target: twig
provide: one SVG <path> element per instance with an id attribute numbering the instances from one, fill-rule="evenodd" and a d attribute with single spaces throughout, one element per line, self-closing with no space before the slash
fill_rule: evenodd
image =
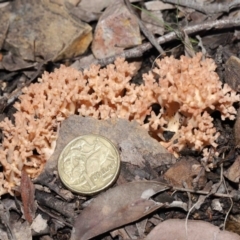
<path id="1" fill-rule="evenodd" d="M 204 30 L 217 29 L 222 29 L 235 27 L 240 26 L 240 19 L 232 18 L 230 18 L 230 19 L 210 21 L 198 24 L 191 26 L 187 26 L 182 29 L 186 34 L 190 35 L 194 33 L 200 32 Z M 144 43 L 134 48 L 127 50 L 120 54 L 118 54 L 114 56 L 103 59 L 97 59 L 92 61 L 91 64 L 98 64 L 102 66 L 105 66 L 109 64 L 114 62 L 117 57 L 121 57 L 127 59 L 138 57 L 142 57 L 143 53 L 151 49 L 153 44 L 149 43 Z M 159 44 L 167 43 L 176 39 L 181 38 L 181 31 L 176 30 L 158 38 L 157 40 Z M 86 66 L 82 65 L 80 70 L 84 69 L 90 67 L 86 65 L 84 65 Z"/>
<path id="2" fill-rule="evenodd" d="M 68 203 L 61 200 L 57 198 L 50 193 L 49 193 L 42 191 L 36 190 L 36 192 L 35 197 L 39 204 L 43 205 L 58 212 L 67 217 L 71 219 L 75 218 L 74 217 L 74 213 L 75 203 Z"/>
<path id="3" fill-rule="evenodd" d="M 217 193 L 212 193 L 212 195 L 210 192 L 201 190 L 197 191 L 196 191 L 192 189 L 181 188 L 177 187 L 174 187 L 171 189 L 175 191 L 188 192 L 196 194 L 205 195 L 211 194 L 212 196 L 220 197 L 229 198 L 233 198 L 236 196 L 234 195 L 229 194 Z"/>
<path id="4" fill-rule="evenodd" d="M 233 206 L 233 202 L 232 198 L 229 198 L 231 203 L 230 208 L 229 208 L 227 213 L 226 214 L 224 221 L 223 228 L 223 230 L 225 230 L 226 222 L 230 213 L 231 210 Z M 227 188 L 225 179 L 223 177 L 223 183 L 227 193 L 228 193 L 228 189 Z M 221 168 L 223 168 L 222 164 L 221 163 Z M 222 169 L 221 172 L 223 172 Z"/>
<path id="5" fill-rule="evenodd" d="M 188 240 L 188 226 L 187 225 L 189 217 L 191 212 L 195 207 L 195 205 L 198 203 L 195 203 L 188 211 L 185 221 L 185 228 L 186 240 Z"/>
<path id="6" fill-rule="evenodd" d="M 240 6 L 240 1 L 238 0 L 230 1 L 229 4 L 225 3 L 224 4 L 212 3 L 210 4 L 198 3 L 191 0 L 161 0 L 164 2 L 186 7 L 194 9 L 198 11 L 206 14 L 210 14 L 219 13 L 228 12 L 232 9 L 236 8 Z"/>
<path id="7" fill-rule="evenodd" d="M 222 29 L 232 27 L 240 26 L 240 19 L 232 18 L 230 19 L 224 20 L 210 21 L 203 23 L 198 24 L 191 26 L 187 26 L 182 29 L 182 31 L 177 30 L 173 32 L 171 32 L 165 35 L 160 37 L 157 39 L 160 44 L 169 42 L 176 39 L 180 37 L 182 33 L 180 32 L 184 31 L 185 33 L 189 35 L 195 33 L 205 30 L 209 30 L 213 28 L 218 29 Z M 142 56 L 143 53 L 148 50 L 152 48 L 152 45 L 149 43 L 145 43 L 135 48 L 125 51 L 122 55 L 122 57 L 127 57 L 125 58 L 132 57 L 137 57 Z"/>
<path id="8" fill-rule="evenodd" d="M 188 227 L 187 225 L 188 221 L 191 211 L 193 211 L 193 209 L 197 206 L 198 202 L 196 202 L 189 210 L 186 217 L 185 222 L 185 228 L 186 240 L 188 240 Z M 227 190 L 226 186 L 223 176 L 223 167 L 221 163 L 221 173 L 220 177 L 221 177 L 216 189 L 213 190 L 216 191 L 217 191 L 217 190 L 221 184 L 223 182 L 225 185 L 225 187 Z M 216 192 L 214 193 L 208 192 L 207 196 L 209 197 L 211 195 L 217 196 L 217 193 Z M 227 214 L 226 215 L 224 223 L 224 227 L 225 225 L 225 223 L 228 215 L 232 207 L 232 204 L 231 206 Z M 227 194 L 230 199 L 231 199 L 231 204 L 232 202 L 232 200 L 229 194 Z M 202 191 L 197 191 L 194 193 L 199 192 L 204 192 Z M 226 195 L 225 193 L 224 195 Z"/>
<path id="9" fill-rule="evenodd" d="M 188 198 L 188 209 L 191 209 L 192 205 L 191 196 L 190 192 L 187 192 Z M 186 188 L 188 188 L 188 186 L 186 182 L 184 180 L 183 185 L 183 187 Z"/>

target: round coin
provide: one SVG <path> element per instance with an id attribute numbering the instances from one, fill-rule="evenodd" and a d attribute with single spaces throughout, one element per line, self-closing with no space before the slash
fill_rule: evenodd
<path id="1" fill-rule="evenodd" d="M 83 135 L 76 138 L 69 143 L 65 147 L 60 155 L 58 162 L 58 170 L 59 176 L 64 185 L 72 191 L 80 194 L 89 195 L 96 193 L 108 187 L 114 182 L 118 175 L 120 167 L 120 157 L 118 151 L 114 145 L 109 140 L 104 137 L 97 135 L 89 134 L 91 135 Z"/>

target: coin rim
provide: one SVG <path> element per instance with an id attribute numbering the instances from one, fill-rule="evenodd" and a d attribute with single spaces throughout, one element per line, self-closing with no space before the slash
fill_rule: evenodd
<path id="1" fill-rule="evenodd" d="M 66 145 L 62 151 L 58 158 L 58 175 L 63 184 L 70 190 L 73 192 L 84 195 L 92 195 L 101 191 L 109 187 L 114 183 L 118 176 L 120 172 L 120 164 L 121 160 L 120 159 L 120 155 L 118 150 L 111 140 L 99 134 L 85 134 L 75 138 L 68 143 Z M 104 139 L 108 142 L 110 143 L 110 144 L 114 149 L 116 153 L 117 157 L 117 163 L 115 175 L 113 177 L 111 181 L 102 187 L 96 190 L 92 191 L 80 192 L 82 191 L 77 191 L 71 188 L 70 184 L 67 183 L 61 176 L 60 163 L 59 165 L 60 159 L 61 157 L 68 145 L 75 141 L 76 141 L 76 139 L 84 137 L 85 136 L 93 136 L 100 137 Z"/>

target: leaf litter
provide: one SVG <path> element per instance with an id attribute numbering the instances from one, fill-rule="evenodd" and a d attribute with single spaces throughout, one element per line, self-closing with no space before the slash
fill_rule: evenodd
<path id="1" fill-rule="evenodd" d="M 219 225 L 226 223 L 226 228 L 239 233 L 239 217 L 240 209 L 238 188 L 239 180 L 239 162 L 238 151 L 235 146 L 239 147 L 239 113 L 234 128 L 235 141 L 231 138 L 232 132 L 232 123 L 224 122 L 217 125 L 222 134 L 218 141 L 222 154 L 218 157 L 211 157 L 212 165 L 214 170 L 210 171 L 202 165 L 198 155 L 186 152 L 178 163 L 164 153 L 146 154 L 145 149 L 135 145 L 135 140 L 123 139 L 119 145 L 122 150 L 121 157 L 126 161 L 122 163 L 122 170 L 116 185 L 97 196 L 89 198 L 74 195 L 63 187 L 57 176 L 55 166 L 57 153 L 46 168 L 44 177 L 37 182 L 43 187 L 34 194 L 33 185 L 23 173 L 21 194 L 22 200 L 18 197 L 3 196 L 0 206 L 0 231 L 1 239 L 32 239 L 31 229 L 28 223 L 33 221 L 32 229 L 36 231 L 34 239 L 45 239 L 44 236 L 35 237 L 42 231 L 49 235 L 46 239 L 70 239 L 70 235 L 78 239 L 88 239 L 94 237 L 101 239 L 125 238 L 134 239 L 141 237 L 147 239 L 158 239 L 166 234 L 166 239 L 186 238 L 191 239 L 212 239 L 216 236 L 220 239 L 240 239 L 237 235 L 219 229 L 206 221 Z M 45 46 L 36 44 L 45 35 L 51 40 L 55 40 L 54 32 L 47 32 L 46 27 L 49 21 L 43 24 L 34 21 L 35 40 L 30 33 L 26 39 L 21 35 L 31 24 L 24 20 L 24 25 L 18 33 L 12 30 L 13 18 L 9 19 L 10 14 L 15 13 L 27 6 L 28 1 L 19 0 L 12 3 L 19 8 L 10 12 L 11 2 L 1 3 L 0 10 L 1 14 L 0 47 L 0 70 L 1 88 L 5 96 L 9 93 L 5 90 L 13 88 L 13 83 L 21 82 L 23 77 L 28 78 L 31 72 L 36 72 L 37 61 L 43 62 L 35 75 L 38 76 L 44 69 L 53 67 L 48 63 L 48 59 L 56 61 L 53 65 L 57 67 L 60 60 L 66 64 L 73 63 L 78 69 L 82 67 L 75 58 L 77 45 L 71 39 L 78 38 L 79 32 L 67 36 L 66 41 L 58 41 L 58 45 L 52 42 Z M 239 41 L 238 31 L 234 30 L 213 34 L 214 28 L 211 32 L 198 38 L 201 48 L 209 55 L 213 57 L 218 65 L 218 74 L 234 89 L 239 90 L 239 78 L 240 61 L 237 55 L 239 48 Z M 226 1 L 214 13 L 209 15 L 193 9 L 198 9 L 198 3 L 193 3 L 191 9 L 184 6 L 177 6 L 179 1 L 167 1 L 163 4 L 159 1 L 145 1 L 141 7 L 146 6 L 149 12 L 148 19 L 152 25 L 149 29 L 158 35 L 166 34 L 164 26 L 160 29 L 155 29 L 154 20 L 150 17 L 156 13 L 164 20 L 171 20 L 172 13 L 176 15 L 178 25 L 183 27 L 191 22 L 193 26 L 209 20 L 220 19 L 224 20 L 221 10 L 223 6 L 232 8 L 229 17 L 238 17 L 240 11 Z M 81 13 L 84 19 L 91 23 L 99 18 L 112 1 L 103 1 L 97 6 L 96 1 L 76 1 L 73 6 L 71 1 L 64 5 L 60 2 L 44 0 L 44 4 L 50 12 L 62 16 L 61 22 L 67 16 L 67 20 L 73 24 Z M 34 18 L 45 10 L 38 4 L 32 4 L 33 11 L 29 11 L 23 19 L 30 15 Z M 177 56 L 185 50 L 173 42 L 172 48 L 164 45 L 164 49 Z M 183 30 L 185 39 L 185 45 L 193 45 L 190 54 L 197 49 L 187 32 Z M 180 220 L 186 217 L 187 211 L 195 206 L 195 210 L 189 215 L 191 219 L 201 219 L 205 221 Z M 148 53 L 146 58 L 141 60 L 145 65 L 146 59 L 152 63 L 157 54 Z M 226 196 L 233 197 L 234 201 L 230 217 L 225 221 L 230 208 L 229 200 Z M 227 181 L 227 189 L 222 182 L 223 176 L 219 169 L 222 163 L 224 168 L 224 176 Z M 176 19 L 168 25 L 168 31 L 175 31 Z M 215 5 L 207 4 L 204 11 L 212 13 Z M 140 56 L 147 49 L 141 46 L 134 51 Z M 61 214 L 61 209 L 65 206 L 71 208 L 67 215 Z M 80 30 L 84 26 L 88 36 L 92 34 L 89 25 L 81 25 Z M 176 186 L 191 193 L 172 192 Z M 204 196 L 195 193 L 202 189 L 210 194 Z M 105 237 L 96 237 L 100 234 L 111 231 L 117 229 Z M 87 41 L 81 47 L 81 51 L 89 50 Z M 38 198 L 38 209 L 35 213 L 34 198 Z M 126 45 L 120 44 L 121 50 L 125 55 Z M 71 230 L 72 218 L 79 213 L 75 221 Z M 55 205 L 48 204 L 48 199 L 55 200 Z M 6 114 L 11 116 L 11 111 L 7 108 Z M 194 158 L 195 162 L 189 160 L 188 155 Z M 86 65 L 96 61 L 94 57 Z M 177 220 L 166 220 L 172 218 L 180 218 Z M 164 201 L 163 193 L 168 196 Z M 218 197 L 214 197 L 212 193 L 216 193 Z M 145 182 L 138 182 L 140 178 Z M 64 61 L 67 56 L 70 60 Z M 48 197 L 43 201 L 44 195 Z M 100 63 L 104 65 L 104 59 Z"/>
<path id="2" fill-rule="evenodd" d="M 129 223 L 134 222 L 146 216 L 160 208 L 176 207 L 180 207 L 184 208 L 184 206 L 181 202 L 177 203 L 157 202 L 151 199 L 151 197 L 168 189 L 168 187 L 158 182 L 152 181 L 141 181 L 137 182 L 134 182 L 123 184 L 108 190 L 102 194 L 91 200 L 90 204 L 88 205 L 76 219 L 73 230 L 71 239 L 74 240 L 78 239 L 81 240 L 85 240 L 99 235 L 103 233 Z"/>

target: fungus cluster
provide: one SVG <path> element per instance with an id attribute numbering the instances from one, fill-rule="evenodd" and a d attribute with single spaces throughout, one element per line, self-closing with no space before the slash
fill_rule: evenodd
<path id="1" fill-rule="evenodd" d="M 51 73 L 45 72 L 38 82 L 31 85 L 23 90 L 23 94 L 19 97 L 19 101 L 14 105 L 17 111 L 14 115 L 15 120 L 14 124 L 7 118 L 0 123 L 0 127 L 3 131 L 4 137 L 0 150 L 0 162 L 4 170 L 0 174 L 0 196 L 8 192 L 13 194 L 13 187 L 20 185 L 21 172 L 24 168 L 30 177 L 34 178 L 40 174 L 46 162 L 54 151 L 60 123 L 72 114 L 80 114 L 84 116 L 91 116 L 98 119 L 119 118 L 124 118 L 130 121 L 134 120 L 147 129 L 151 135 L 159 139 L 162 145 L 175 154 L 187 147 L 193 150 L 199 151 L 208 146 L 217 147 L 216 140 L 219 135 L 213 125 L 213 120 L 210 114 L 214 111 L 219 111 L 223 119 L 227 118 L 235 119 L 236 111 L 231 104 L 239 100 L 239 96 L 227 85 L 220 82 L 218 76 L 214 71 L 216 67 L 212 59 L 201 60 L 202 55 L 198 54 L 193 58 L 181 57 L 179 61 L 170 56 L 156 61 L 157 67 L 143 76 L 144 82 L 141 86 L 129 82 L 134 75 L 135 67 L 133 63 L 127 63 L 122 59 L 118 59 L 112 64 L 102 69 L 98 66 L 92 66 L 87 70 L 80 72 L 70 67 L 62 66 Z M 164 131 L 173 131 L 173 137 L 169 140 L 164 138 Z M 159 104 L 160 110 L 157 114 L 152 109 L 153 104 Z"/>
<path id="2" fill-rule="evenodd" d="M 236 110 L 232 104 L 240 100 L 239 95 L 226 84 L 222 84 L 215 70 L 216 66 L 212 59 L 201 60 L 203 54 L 199 53 L 195 57 L 191 58 L 183 56 L 178 60 L 171 57 L 166 57 L 162 60 L 156 59 L 157 67 L 148 74 L 143 75 L 145 82 L 153 82 L 153 78 L 157 83 L 155 88 L 153 88 L 154 96 L 161 108 L 160 112 L 157 116 L 152 110 L 150 120 L 145 127 L 160 138 L 161 144 L 176 155 L 186 147 L 195 151 L 201 151 L 204 147 L 209 146 L 217 147 L 216 140 L 219 135 L 213 125 L 213 119 L 210 114 L 214 111 L 219 111 L 221 114 L 221 120 L 228 118 L 232 120 L 236 118 Z M 173 132 L 173 136 L 168 142 L 164 137 L 163 133 L 168 131 Z"/>

